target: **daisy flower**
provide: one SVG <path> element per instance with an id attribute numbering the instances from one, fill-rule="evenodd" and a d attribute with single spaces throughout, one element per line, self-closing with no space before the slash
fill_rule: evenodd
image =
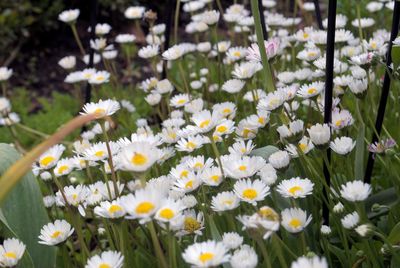
<path id="1" fill-rule="evenodd" d="M 13 70 L 10 68 L 4 67 L 0 67 L 0 82 L 8 80 L 12 75 L 13 74 Z"/>
<path id="2" fill-rule="evenodd" d="M 359 214 L 355 211 L 355 212 L 347 214 L 346 216 L 341 219 L 341 222 L 344 228 L 347 229 L 352 229 L 357 226 L 360 220 L 360 218 Z"/>
<path id="3" fill-rule="evenodd" d="M 312 126 L 306 131 L 309 133 L 311 141 L 318 147 L 318 146 L 322 146 L 328 143 L 330 140 L 331 133 L 330 128 L 328 124 L 318 124 Z"/>
<path id="4" fill-rule="evenodd" d="M 111 218 L 111 219 L 123 217 L 125 215 L 125 211 L 121 204 L 119 199 L 110 202 L 108 201 L 104 201 L 94 208 L 94 213 L 98 216 L 102 217 L 103 218 Z"/>
<path id="5" fill-rule="evenodd" d="M 197 135 L 195 136 L 191 135 L 186 138 L 181 138 L 177 143 L 176 147 L 178 151 L 181 151 L 192 152 L 197 149 L 202 147 L 204 144 L 209 143 L 209 139 L 201 135 Z"/>
<path id="6" fill-rule="evenodd" d="M 181 216 L 181 213 L 185 208 L 181 200 L 174 200 L 169 198 L 163 201 L 162 200 L 162 204 L 155 214 L 154 218 L 159 221 L 162 222 L 168 222 L 172 221 L 178 217 Z"/>
<path id="7" fill-rule="evenodd" d="M 191 118 L 191 120 L 195 125 L 194 129 L 199 133 L 206 133 L 212 130 L 221 120 L 222 119 L 219 114 L 218 114 L 214 112 L 212 113 L 208 110 L 204 110 L 202 111 L 194 114 Z"/>
<path id="8" fill-rule="evenodd" d="M 63 22 L 68 23 L 74 23 L 77 19 L 80 13 L 80 10 L 78 9 L 69 9 L 71 10 L 66 10 L 62 12 L 58 15 L 58 19 Z"/>
<path id="9" fill-rule="evenodd" d="M 133 6 L 129 7 L 125 10 L 124 15 L 127 19 L 140 19 L 142 18 L 145 11 L 145 7 L 139 6 Z"/>
<path id="10" fill-rule="evenodd" d="M 235 154 L 237 155 L 225 155 L 221 157 L 221 160 L 225 175 L 234 179 L 239 179 L 252 177 L 255 174 L 266 164 L 265 160 L 259 156 L 244 156 Z"/>
<path id="11" fill-rule="evenodd" d="M 237 196 L 242 200 L 246 202 L 250 203 L 255 206 L 257 201 L 261 201 L 265 199 L 265 198 L 270 192 L 270 188 L 261 180 L 257 179 L 253 181 L 249 179 L 245 180 L 246 179 L 244 179 L 237 181 L 234 185 L 234 191 Z"/>
<path id="12" fill-rule="evenodd" d="M 328 268 L 328 264 L 325 258 L 324 257 L 314 256 L 310 258 L 309 257 L 301 256 L 303 257 L 299 257 L 298 259 L 291 263 L 291 268 L 306 268 L 304 267 L 311 268 Z"/>
<path id="13" fill-rule="evenodd" d="M 170 61 L 179 59 L 180 58 L 186 53 L 185 47 L 181 45 L 174 45 L 167 50 L 162 53 L 162 57 L 166 60 Z"/>
<path id="14" fill-rule="evenodd" d="M 268 161 L 271 165 L 274 168 L 278 170 L 283 170 L 287 168 L 289 166 L 290 162 L 290 158 L 289 154 L 285 151 L 281 151 L 281 150 L 271 154 L 268 159 Z"/>
<path id="15" fill-rule="evenodd" d="M 57 162 L 57 164 L 54 169 L 54 172 L 55 176 L 59 177 L 60 176 L 67 175 L 72 171 L 74 167 L 74 162 L 71 160 L 73 159 L 61 159 L 61 160 Z"/>
<path id="16" fill-rule="evenodd" d="M 156 45 L 149 45 L 145 47 L 142 47 L 138 52 L 138 56 L 145 59 L 151 58 L 157 56 L 159 52 L 159 45 L 155 44 Z"/>
<path id="17" fill-rule="evenodd" d="M 66 56 L 68 57 L 64 57 L 58 61 L 58 63 L 62 68 L 67 70 L 72 69 L 75 67 L 76 63 L 76 57 L 74 56 Z"/>
<path id="18" fill-rule="evenodd" d="M 355 19 L 351 22 L 352 26 L 356 27 L 367 28 L 373 26 L 375 24 L 375 20 L 371 18 L 363 18 L 359 19 Z"/>
<path id="19" fill-rule="evenodd" d="M 251 247 L 247 245 L 242 245 L 239 249 L 235 250 L 230 260 L 230 265 L 231 263 L 232 268 L 254 268 L 257 266 L 258 262 L 258 257 L 254 249 Z"/>
<path id="20" fill-rule="evenodd" d="M 285 198 L 304 198 L 308 195 L 311 195 L 313 190 L 314 184 L 308 179 L 301 179 L 300 177 L 296 177 L 291 179 L 281 181 L 277 187 L 277 191 Z"/>
<path id="21" fill-rule="evenodd" d="M 205 184 L 211 186 L 217 186 L 222 182 L 223 178 L 223 177 L 221 173 L 221 169 L 218 167 L 213 166 L 211 167 L 207 167 L 201 172 L 199 177 L 204 183 Z"/>
<path id="22" fill-rule="evenodd" d="M 191 172 L 190 171 L 186 178 L 185 177 L 179 180 L 175 181 L 174 185 L 174 189 L 180 192 L 188 193 L 193 191 L 197 189 L 200 185 L 202 181 L 199 178 L 195 173 Z"/>
<path id="23" fill-rule="evenodd" d="M 202 231 L 204 228 L 204 217 L 203 212 L 196 213 L 195 210 L 191 209 L 189 210 L 185 210 L 182 217 L 178 217 L 178 219 L 177 220 L 170 223 L 171 225 L 170 227 L 174 230 L 179 230 L 176 234 L 178 237 L 189 234 L 202 235 Z"/>
<path id="24" fill-rule="evenodd" d="M 312 98 L 318 95 L 324 90 L 325 84 L 326 83 L 322 82 L 318 81 L 319 82 L 313 82 L 313 83 L 301 86 L 299 90 L 297 92 L 297 96 L 298 96 L 304 99 Z"/>
<path id="25" fill-rule="evenodd" d="M 106 251 L 99 254 L 101 255 L 96 255 L 88 259 L 87 263 L 84 268 L 122 268 L 124 264 L 124 257 L 120 252 L 114 251 Z"/>
<path id="26" fill-rule="evenodd" d="M 40 232 L 39 239 L 39 244 L 49 245 L 51 246 L 56 245 L 63 242 L 70 236 L 71 236 L 74 231 L 74 230 L 68 222 L 64 220 L 56 220 L 56 221 L 43 226 Z"/>
<path id="27" fill-rule="evenodd" d="M 347 200 L 347 201 L 354 202 L 363 201 L 370 195 L 372 190 L 370 184 L 360 181 L 356 180 L 356 181 L 347 182 L 346 184 L 341 185 L 341 189 L 340 191 L 341 197 Z"/>
<path id="28" fill-rule="evenodd" d="M 232 210 L 238 207 L 239 205 L 240 200 L 234 192 L 221 192 L 217 194 L 218 195 L 212 197 L 211 203 L 211 207 L 213 211 L 220 212 L 225 211 Z"/>
<path id="29" fill-rule="evenodd" d="M 265 41 L 264 39 L 264 48 L 266 52 L 268 59 L 272 59 L 278 52 L 279 47 L 280 43 L 278 38 L 272 38 L 271 40 Z M 249 49 L 248 47 L 248 55 L 246 59 L 253 62 L 261 62 L 260 48 L 259 47 L 257 43 L 253 43 Z"/>
<path id="30" fill-rule="evenodd" d="M 257 62 L 258 63 L 249 62 L 245 62 L 236 66 L 232 74 L 236 79 L 240 79 L 244 80 L 252 78 L 256 72 L 260 71 L 262 68 L 262 67 L 261 63 Z"/>
<path id="31" fill-rule="evenodd" d="M 267 96 L 261 99 L 260 100 L 257 106 L 257 110 L 258 109 L 269 111 L 271 112 L 275 110 L 276 110 L 282 106 L 285 101 L 285 97 L 283 93 L 279 91 L 276 91 L 269 93 Z"/>
<path id="32" fill-rule="evenodd" d="M 43 169 L 49 169 L 55 166 L 58 161 L 63 153 L 65 149 L 65 146 L 61 145 L 55 145 L 52 147 L 39 157 L 38 162 L 40 168 Z"/>
<path id="33" fill-rule="evenodd" d="M 96 103 L 94 102 L 88 103 L 84 105 L 83 110 L 84 111 L 79 114 L 94 114 L 97 118 L 101 118 L 107 116 L 109 116 L 113 114 L 120 109 L 120 105 L 119 102 L 109 99 L 107 100 L 100 100 Z"/>
<path id="34" fill-rule="evenodd" d="M 210 240 L 205 242 L 197 243 L 193 244 L 186 248 L 182 255 L 183 259 L 188 263 L 194 266 L 199 267 L 215 267 L 220 265 L 220 264 L 228 262 L 230 258 L 230 256 L 227 249 L 222 242 L 218 242 Z"/>
<path id="35" fill-rule="evenodd" d="M 287 139 L 291 140 L 292 137 L 298 136 L 302 136 L 303 132 L 304 122 L 301 120 L 297 120 L 290 122 L 289 125 L 283 125 L 278 127 L 277 130 L 279 134 L 281 139 Z"/>
<path id="36" fill-rule="evenodd" d="M 237 93 L 241 91 L 245 84 L 245 81 L 238 79 L 233 79 L 226 81 L 222 86 L 222 90 L 232 94 Z"/>
<path id="37" fill-rule="evenodd" d="M 342 155 L 346 155 L 350 153 L 352 151 L 356 144 L 356 141 L 353 141 L 350 137 L 346 137 L 345 136 L 341 137 L 337 137 L 334 141 L 330 142 L 330 148 L 335 152 L 338 154 Z"/>
<path id="38" fill-rule="evenodd" d="M 9 238 L 4 240 L 2 245 L 0 245 L 0 266 L 3 267 L 14 267 L 18 264 L 19 260 L 23 257 L 26 247 L 21 241 L 15 238 Z"/>
<path id="39" fill-rule="evenodd" d="M 222 235 L 222 241 L 225 246 L 229 249 L 235 249 L 242 245 L 243 241 L 243 237 L 238 234 L 239 233 L 233 232 L 227 232 Z"/>
<path id="40" fill-rule="evenodd" d="M 136 40 L 136 36 L 132 34 L 120 34 L 116 36 L 115 41 L 116 43 L 125 44 L 134 42 Z"/>
<path id="41" fill-rule="evenodd" d="M 138 189 L 133 196 L 133 194 L 129 194 L 120 198 L 120 203 L 122 207 L 123 207 L 127 214 L 126 219 L 140 219 L 139 223 L 143 224 L 151 220 L 151 218 L 155 213 L 158 209 L 160 204 L 160 196 L 157 196 L 157 192 L 153 190 L 152 191 L 144 189 Z"/>
<path id="42" fill-rule="evenodd" d="M 89 194 L 90 194 L 88 188 L 84 185 L 80 184 L 75 186 L 73 185 L 65 186 L 63 189 L 64 194 L 62 194 L 59 190 L 56 194 L 56 198 L 58 205 L 65 206 L 66 201 L 69 205 L 76 207 L 85 202 Z"/>
<path id="43" fill-rule="evenodd" d="M 99 71 L 92 75 L 88 81 L 91 84 L 97 85 L 102 84 L 108 82 L 109 82 L 110 74 L 109 72 L 105 71 Z M 118 110 L 119 108 L 119 102 L 118 104 Z"/>
<path id="44" fill-rule="evenodd" d="M 255 145 L 252 140 L 247 141 L 247 142 L 241 139 L 239 139 L 229 147 L 228 150 L 231 155 L 249 155 L 251 152 L 255 147 Z"/>
<path id="45" fill-rule="evenodd" d="M 147 141 L 137 141 L 130 144 L 122 148 L 121 152 L 117 156 L 117 158 L 120 162 L 120 168 L 124 170 L 132 171 L 137 172 L 143 172 L 151 168 L 154 163 L 159 159 L 160 153 L 159 149 Z"/>
<path id="46" fill-rule="evenodd" d="M 287 208 L 289 209 L 285 209 L 281 212 L 282 222 L 283 227 L 289 232 L 292 233 L 296 233 L 300 232 L 310 223 L 312 219 L 312 218 L 311 214 L 307 219 L 307 213 L 304 211 L 298 208 Z"/>
<path id="47" fill-rule="evenodd" d="M 177 108 L 185 106 L 190 100 L 190 95 L 186 94 L 178 94 L 171 98 L 170 103 L 171 106 Z"/>

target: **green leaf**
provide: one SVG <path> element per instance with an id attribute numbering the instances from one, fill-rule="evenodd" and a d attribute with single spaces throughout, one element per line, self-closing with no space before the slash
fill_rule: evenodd
<path id="1" fill-rule="evenodd" d="M 392 45 L 391 58 L 392 56 L 392 61 L 394 65 L 395 66 L 399 66 L 400 62 L 400 46 L 396 45 L 394 45 L 393 47 Z"/>
<path id="2" fill-rule="evenodd" d="M 38 185 L 36 179 L 30 171 L 23 178 L 17 186 L 10 193 L 2 204 L 1 208 L 0 219 L 1 222 L 7 230 L 5 235 L 11 237 L 16 237 L 22 241 L 26 246 L 26 256 L 22 259 L 21 267 L 35 267 L 39 268 L 48 267 L 50 268 L 55 267 L 56 255 L 56 248 L 38 244 L 38 236 L 42 227 L 50 221 L 43 203 L 42 196 Z M 12 164 L 21 157 L 14 148 L 6 144 L 0 144 L 0 174 L 4 173 Z"/>
<path id="3" fill-rule="evenodd" d="M 216 241 L 222 241 L 222 236 L 221 236 L 217 227 L 215 223 L 212 215 L 209 215 L 208 217 L 208 221 L 211 233 L 212 238 Z M 228 263 L 224 263 L 223 266 L 225 268 L 231 268 L 231 265 Z"/>
<path id="4" fill-rule="evenodd" d="M 393 245 L 399 243 L 400 241 L 400 222 L 396 224 L 391 231 L 388 237 L 388 241 Z"/>
<path id="5" fill-rule="evenodd" d="M 355 180 L 364 180 L 364 155 L 365 147 L 364 143 L 365 129 L 365 125 L 361 123 L 357 137 L 356 143 L 355 158 L 355 164 L 354 162 L 355 168 L 355 172 L 354 176 Z"/>
<path id="6" fill-rule="evenodd" d="M 268 161 L 269 156 L 274 153 L 280 150 L 278 148 L 274 146 L 269 145 L 267 146 L 253 150 L 250 154 L 250 155 L 255 156 L 260 156 L 264 158 L 264 159 Z"/>

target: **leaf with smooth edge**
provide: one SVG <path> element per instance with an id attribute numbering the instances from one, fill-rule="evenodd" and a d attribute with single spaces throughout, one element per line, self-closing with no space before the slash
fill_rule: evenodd
<path id="1" fill-rule="evenodd" d="M 36 180 L 32 172 L 28 172 L 9 194 L 2 204 L 0 215 L 0 220 L 7 230 L 6 235 L 9 237 L 15 237 L 21 240 L 26 246 L 25 256 L 21 261 L 20 267 L 33 267 L 42 268 L 47 267 L 51 268 L 55 266 L 56 249 L 52 247 L 42 245 L 38 243 L 38 236 L 42 227 L 50 221 L 43 203 L 42 195 Z M 0 144 L 0 174 L 4 173 L 8 168 L 21 157 L 14 148 L 6 144 Z"/>
<path id="2" fill-rule="evenodd" d="M 280 150 L 278 148 L 274 146 L 269 145 L 267 146 L 253 150 L 250 154 L 252 156 L 260 156 L 264 158 L 264 159 L 268 161 L 268 159 L 270 156 L 272 154 Z"/>

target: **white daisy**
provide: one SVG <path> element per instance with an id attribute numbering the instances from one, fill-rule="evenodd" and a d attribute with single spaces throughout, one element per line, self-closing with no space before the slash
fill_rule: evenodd
<path id="1" fill-rule="evenodd" d="M 188 263 L 194 266 L 199 267 L 215 267 L 220 265 L 220 264 L 228 262 L 230 258 L 230 256 L 227 249 L 222 242 L 217 242 L 210 240 L 209 241 L 198 243 L 193 244 L 186 248 L 182 255 L 183 259 Z"/>
<path id="2" fill-rule="evenodd" d="M 234 191 L 237 196 L 242 200 L 251 204 L 256 205 L 256 202 L 264 200 L 267 195 L 269 195 L 270 191 L 269 193 L 270 188 L 266 184 L 266 183 L 261 180 L 257 179 L 253 181 L 249 179 L 245 180 L 244 179 L 237 181 L 234 185 Z"/>
<path id="3" fill-rule="evenodd" d="M 226 211 L 236 209 L 239 205 L 240 199 L 237 197 L 235 193 L 231 192 L 221 192 L 217 194 L 218 195 L 212 197 L 211 206 L 212 210 L 218 212 Z"/>
<path id="4" fill-rule="evenodd" d="M 15 267 L 23 256 L 26 248 L 25 244 L 23 243 L 19 240 L 15 238 L 9 238 L 4 240 L 2 245 L 0 245 L 0 266 L 3 267 Z"/>
<path id="5" fill-rule="evenodd" d="M 63 242 L 70 236 L 71 236 L 74 231 L 74 230 L 68 222 L 64 220 L 57 220 L 53 223 L 47 223 L 49 224 L 43 226 L 40 232 L 39 239 L 39 244 L 43 244 L 52 246 Z"/>
<path id="6" fill-rule="evenodd" d="M 113 114 L 120 109 L 120 105 L 119 102 L 109 99 L 107 100 L 99 100 L 96 104 L 95 102 L 87 103 L 84 105 L 83 110 L 84 111 L 79 114 L 94 114 L 97 118 L 101 118 L 107 116 L 109 116 Z"/>
<path id="7" fill-rule="evenodd" d="M 101 255 L 96 255 L 88 259 L 87 263 L 84 268 L 122 268 L 124 264 L 124 257 L 120 252 L 114 251 L 106 251 L 99 254 Z"/>
<path id="8" fill-rule="evenodd" d="M 300 232 L 310 223 L 312 219 L 312 218 L 311 214 L 307 219 L 307 213 L 304 211 L 298 208 L 287 208 L 289 209 L 284 209 L 281 213 L 282 221 L 282 225 L 288 232 L 292 233 L 296 233 Z"/>
<path id="9" fill-rule="evenodd" d="M 340 193 L 342 197 L 348 201 L 353 202 L 364 201 L 371 193 L 372 192 L 371 185 L 367 183 L 365 183 L 361 181 L 355 180 L 357 181 L 352 181 L 348 182 L 345 184 L 341 185 L 341 188 Z"/>
<path id="10" fill-rule="evenodd" d="M 314 184 L 308 179 L 301 179 L 300 177 L 296 177 L 288 180 L 282 180 L 277 187 L 277 190 L 283 197 L 288 198 L 304 198 L 308 195 L 311 195 L 313 190 Z"/>

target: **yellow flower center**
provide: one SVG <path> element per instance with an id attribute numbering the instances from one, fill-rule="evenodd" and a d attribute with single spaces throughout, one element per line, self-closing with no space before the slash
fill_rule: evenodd
<path id="1" fill-rule="evenodd" d="M 136 208 L 136 210 L 135 208 L 136 213 L 141 214 L 146 214 L 148 213 L 155 208 L 154 204 L 150 202 L 148 202 L 144 201 L 146 202 L 141 202 Z"/>
<path id="2" fill-rule="evenodd" d="M 222 203 L 226 205 L 232 205 L 233 204 L 233 200 L 224 200 Z"/>
<path id="3" fill-rule="evenodd" d="M 102 116 L 105 115 L 106 111 L 105 109 L 101 108 L 97 108 L 93 113 L 98 116 Z"/>
<path id="4" fill-rule="evenodd" d="M 108 213 L 114 214 L 114 213 L 122 211 L 122 207 L 118 205 L 114 204 L 110 206 L 108 210 L 110 212 Z"/>
<path id="5" fill-rule="evenodd" d="M 305 152 L 307 150 L 308 146 L 308 145 L 304 143 L 301 143 L 298 145 L 299 147 L 302 151 L 303 152 Z"/>
<path id="6" fill-rule="evenodd" d="M 242 196 L 245 198 L 252 200 L 256 198 L 257 196 L 257 191 L 253 189 L 249 188 L 250 189 L 246 189 L 242 192 Z"/>
<path id="7" fill-rule="evenodd" d="M 246 171 L 247 170 L 247 166 L 243 165 L 242 165 L 237 168 L 241 171 Z"/>
<path id="8" fill-rule="evenodd" d="M 241 56 L 241 52 L 240 51 L 236 51 L 232 54 L 236 57 L 240 57 Z"/>
<path id="9" fill-rule="evenodd" d="M 185 188 L 190 189 L 194 188 L 193 187 L 193 180 L 188 181 L 185 185 Z"/>
<path id="10" fill-rule="evenodd" d="M 294 228 L 297 228 L 301 226 L 301 221 L 299 219 L 295 218 L 294 218 L 290 220 L 289 225 Z"/>
<path id="11" fill-rule="evenodd" d="M 196 148 L 196 144 L 192 142 L 189 141 L 188 143 L 187 141 L 186 148 L 191 149 L 195 149 Z"/>
<path id="12" fill-rule="evenodd" d="M 223 125 L 219 126 L 216 128 L 217 132 L 221 133 L 225 133 L 223 132 L 227 131 L 227 127 Z"/>
<path id="13" fill-rule="evenodd" d="M 185 99 L 181 99 L 176 102 L 179 104 L 183 104 L 187 101 Z"/>
<path id="14" fill-rule="evenodd" d="M 94 155 L 98 157 L 102 157 L 106 154 L 105 153 L 104 151 L 97 151 L 97 153 L 96 151 Z"/>
<path id="15" fill-rule="evenodd" d="M 218 182 L 220 178 L 221 177 L 217 175 L 214 175 L 210 176 L 210 179 L 215 182 Z"/>
<path id="16" fill-rule="evenodd" d="M 148 158 L 144 155 L 139 153 L 134 153 L 134 155 L 131 160 L 132 164 L 136 165 L 141 166 L 147 163 L 148 162 Z"/>
<path id="17" fill-rule="evenodd" d="M 55 159 L 53 156 L 48 156 L 44 157 L 44 158 L 40 160 L 40 165 L 45 167 L 52 163 Z"/>
<path id="18" fill-rule="evenodd" d="M 175 215 L 174 211 L 169 208 L 164 208 L 166 209 L 162 209 L 159 214 L 161 218 L 167 219 L 168 220 L 172 219 Z"/>
<path id="19" fill-rule="evenodd" d="M 314 57 L 318 54 L 314 52 L 313 52 L 309 52 L 306 54 L 310 57 Z"/>
<path id="20" fill-rule="evenodd" d="M 313 94 L 317 92 L 317 89 L 313 87 L 314 88 L 309 88 L 307 91 L 308 94 Z"/>
<path id="21" fill-rule="evenodd" d="M 180 178 L 184 178 L 188 176 L 189 172 L 188 170 L 183 170 L 180 175 Z"/>
<path id="22" fill-rule="evenodd" d="M 231 109 L 227 108 L 226 108 L 221 111 L 225 114 L 228 114 L 232 112 Z"/>
<path id="23" fill-rule="evenodd" d="M 10 251 L 3 254 L 3 256 L 7 258 L 9 258 L 16 259 L 17 257 L 15 252 Z"/>
<path id="24" fill-rule="evenodd" d="M 194 168 L 199 169 L 203 168 L 204 165 L 200 162 L 197 162 L 194 166 Z"/>
<path id="25" fill-rule="evenodd" d="M 248 138 L 250 133 L 255 133 L 253 131 L 247 128 L 244 128 L 243 131 L 243 136 L 244 138 Z"/>
<path id="26" fill-rule="evenodd" d="M 371 48 L 376 49 L 377 47 L 377 43 L 376 42 L 372 42 L 371 44 Z"/>
<path id="27" fill-rule="evenodd" d="M 259 215 L 263 218 L 274 221 L 278 221 L 279 219 L 279 215 L 270 208 L 263 207 L 265 208 L 261 208 L 258 212 Z"/>
<path id="28" fill-rule="evenodd" d="M 185 218 L 184 223 L 184 230 L 190 233 L 192 233 L 197 230 L 200 229 L 201 225 L 200 224 L 195 218 L 189 216 Z"/>
<path id="29" fill-rule="evenodd" d="M 105 78 L 106 77 L 100 75 L 96 77 L 96 80 L 99 81 L 103 81 Z"/>
<path id="30" fill-rule="evenodd" d="M 100 264 L 98 268 L 111 268 L 111 266 L 105 263 L 101 263 L 103 264 Z"/>
<path id="31" fill-rule="evenodd" d="M 339 127 L 342 125 L 343 121 L 344 120 L 337 120 L 335 123 L 336 126 Z"/>
<path id="32" fill-rule="evenodd" d="M 289 189 L 288 190 L 289 193 L 293 195 L 294 195 L 299 191 L 303 191 L 303 188 L 299 186 L 294 186 Z"/>
<path id="33" fill-rule="evenodd" d="M 303 38 L 305 38 L 305 39 L 309 37 L 309 34 L 305 32 L 303 34 Z"/>
<path id="34" fill-rule="evenodd" d="M 205 252 L 205 253 L 200 254 L 199 259 L 202 263 L 204 263 L 213 259 L 214 258 L 214 254 L 209 252 Z"/>
<path id="35" fill-rule="evenodd" d="M 208 119 L 203 121 L 199 124 L 200 129 L 201 128 L 204 128 L 208 126 L 210 124 L 210 120 Z"/>
<path id="36" fill-rule="evenodd" d="M 60 166 L 58 169 L 58 173 L 61 174 L 66 171 L 68 170 L 68 166 L 66 165 L 62 165 L 64 166 Z"/>
<path id="37" fill-rule="evenodd" d="M 57 231 L 53 232 L 53 234 L 51 236 L 51 238 L 55 238 L 59 237 L 62 233 L 61 231 Z"/>
<path id="38" fill-rule="evenodd" d="M 258 119 L 258 123 L 263 124 L 265 123 L 265 118 L 263 117 L 259 117 Z"/>

